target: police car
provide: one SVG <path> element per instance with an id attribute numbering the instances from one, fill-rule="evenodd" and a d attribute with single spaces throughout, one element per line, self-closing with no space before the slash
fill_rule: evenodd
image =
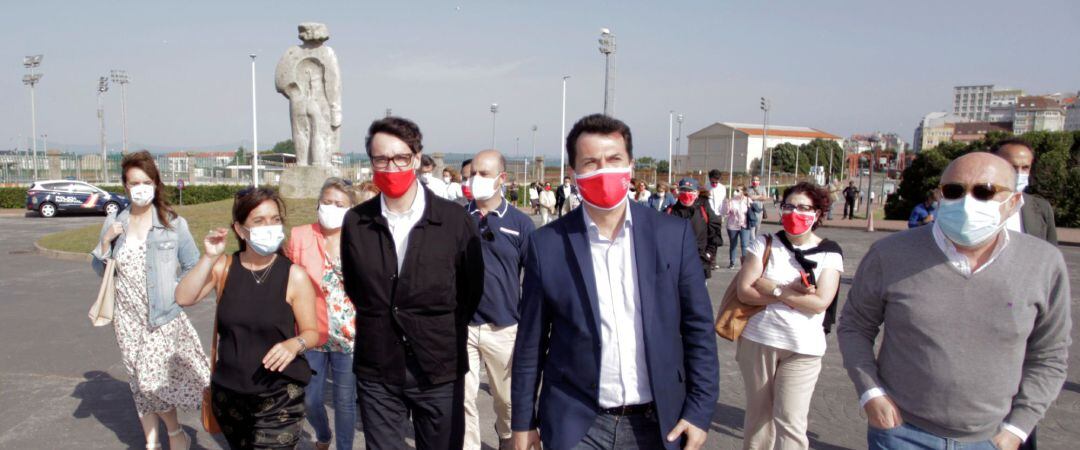
<path id="1" fill-rule="evenodd" d="M 108 214 L 116 214 L 121 210 L 129 205 L 129 199 L 123 195 L 115 193 L 111 193 L 81 181 L 65 180 L 47 180 L 34 182 L 27 192 L 26 210 L 36 211 L 43 217 L 50 218 L 61 212 L 76 212 L 80 213 L 97 212 Z"/>

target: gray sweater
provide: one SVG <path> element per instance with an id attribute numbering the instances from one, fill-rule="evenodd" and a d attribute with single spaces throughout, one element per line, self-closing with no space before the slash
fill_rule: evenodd
<path id="1" fill-rule="evenodd" d="M 1030 433 L 1059 392 L 1065 380 L 1071 321 L 1069 279 L 1061 251 L 1042 240 L 1012 232 L 1009 243 L 992 263 L 968 279 L 955 270 L 933 240 L 932 227 L 921 227 L 889 236 L 875 243 L 860 264 L 839 321 L 838 338 L 845 365 L 859 395 L 874 387 L 884 389 L 900 409 L 902 419 L 936 435 L 964 441 L 991 439 L 1004 422 Z M 882 324 L 885 328 L 879 354 L 875 358 L 874 343 Z"/>

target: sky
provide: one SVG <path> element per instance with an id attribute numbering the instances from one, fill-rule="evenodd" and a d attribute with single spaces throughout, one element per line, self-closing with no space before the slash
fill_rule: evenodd
<path id="1" fill-rule="evenodd" d="M 273 74 L 278 60 L 288 47 L 298 43 L 296 25 L 307 20 L 327 23 L 343 76 L 343 151 L 361 153 L 367 126 L 389 109 L 420 124 L 427 152 L 471 153 L 492 146 L 491 102 L 500 104 L 495 123 L 496 146 L 510 157 L 532 154 L 532 126 L 536 124 L 535 153 L 555 158 L 560 148 L 561 78 L 567 74 L 567 130 L 578 117 L 603 110 L 604 59 L 596 45 L 601 27 L 611 28 L 617 39 L 614 115 L 631 125 L 636 156 L 667 156 L 669 110 L 684 114 L 683 135 L 722 121 L 761 123 L 760 96 L 772 100 L 771 124 L 809 126 L 842 136 L 869 131 L 897 132 L 908 141 L 923 114 L 950 109 L 953 85 L 993 84 L 1046 93 L 1080 90 L 1080 32 L 1080 2 L 1072 1 L 787 1 L 382 1 L 208 1 L 160 2 L 105 0 L 96 2 L 40 0 L 5 4 L 0 23 L 0 148 L 11 148 L 31 135 L 29 89 L 21 83 L 23 55 L 44 54 L 37 94 L 37 134 L 47 133 L 50 149 L 92 148 L 98 141 L 96 80 L 111 69 L 125 69 L 133 80 L 127 86 L 129 143 L 133 149 L 233 149 L 242 144 L 250 149 L 252 133 L 250 53 L 256 53 L 256 87 L 259 149 L 291 137 L 287 99 L 274 91 Z M 113 85 L 104 98 L 109 149 L 120 148 L 120 87 Z"/>

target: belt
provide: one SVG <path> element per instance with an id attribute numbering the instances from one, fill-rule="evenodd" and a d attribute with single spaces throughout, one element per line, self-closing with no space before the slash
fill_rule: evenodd
<path id="1" fill-rule="evenodd" d="M 625 416 L 646 414 L 654 411 L 655 404 L 652 402 L 646 404 L 630 405 L 625 405 L 611 408 L 601 409 L 600 413 L 616 416 Z"/>

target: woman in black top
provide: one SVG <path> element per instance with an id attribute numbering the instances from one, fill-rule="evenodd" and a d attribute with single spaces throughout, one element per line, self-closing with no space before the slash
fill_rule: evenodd
<path id="1" fill-rule="evenodd" d="M 188 306 L 196 303 L 217 288 L 223 276 L 226 284 L 222 292 L 218 292 L 216 323 L 219 337 L 217 362 L 211 380 L 213 412 L 230 446 L 235 449 L 294 448 L 299 440 L 304 414 L 304 388 L 311 376 L 311 369 L 301 355 L 308 347 L 319 345 L 315 309 L 315 293 L 308 276 L 299 266 L 294 266 L 280 251 L 285 210 L 283 202 L 276 192 L 267 188 L 249 188 L 237 194 L 233 207 L 233 230 L 238 237 L 240 250 L 230 259 L 222 258 L 228 231 L 224 228 L 212 229 L 204 240 L 205 254 L 176 287 L 177 304 Z"/>

